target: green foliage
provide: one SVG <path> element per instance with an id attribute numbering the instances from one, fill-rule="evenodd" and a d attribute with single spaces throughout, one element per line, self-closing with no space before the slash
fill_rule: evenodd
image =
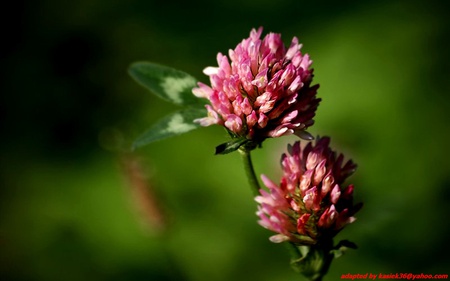
<path id="1" fill-rule="evenodd" d="M 133 149 L 146 145 L 155 141 L 167 138 L 185 133 L 191 131 L 200 127 L 201 126 L 197 123 L 192 122 L 196 119 L 200 118 L 206 115 L 207 113 L 205 108 L 188 108 L 173 113 L 168 115 L 160 120 L 151 127 L 144 133 L 134 141 L 133 145 Z"/>
<path id="2" fill-rule="evenodd" d="M 293 254 L 291 261 L 291 266 L 295 271 L 300 273 L 304 276 L 310 281 L 321 281 L 324 275 L 327 273 L 332 261 L 333 256 L 330 252 L 330 248 L 332 245 L 331 239 L 329 244 L 325 242 L 325 245 L 305 246 L 297 246 L 293 245 L 293 247 L 298 247 L 297 254 Z"/>
<path id="3" fill-rule="evenodd" d="M 221 144 L 216 147 L 215 154 L 227 154 L 232 152 L 238 149 L 243 145 L 244 145 L 250 141 L 244 137 L 240 137 L 242 138 L 235 138 L 228 142 Z"/>
<path id="4" fill-rule="evenodd" d="M 131 65 L 128 72 L 133 79 L 157 96 L 167 101 L 175 104 L 189 107 L 173 113 L 161 119 L 133 142 L 133 149 L 149 144 L 155 141 L 182 134 L 191 131 L 200 127 L 200 125 L 193 122 L 195 119 L 203 117 L 207 115 L 207 111 L 203 106 L 202 100 L 195 97 L 192 93 L 192 88 L 196 86 L 197 81 L 195 78 L 184 72 L 168 67 L 149 62 L 136 62 Z"/>
<path id="5" fill-rule="evenodd" d="M 196 86 L 197 80 L 187 73 L 168 67 L 149 62 L 135 62 L 130 66 L 128 71 L 131 76 L 135 80 L 141 85 L 159 97 L 169 102 L 179 105 L 197 105 L 202 104 L 202 100 L 195 97 L 191 92 L 192 88 Z"/>

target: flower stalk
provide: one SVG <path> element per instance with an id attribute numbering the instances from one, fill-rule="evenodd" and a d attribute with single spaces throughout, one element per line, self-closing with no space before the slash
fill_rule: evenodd
<path id="1" fill-rule="evenodd" d="M 254 195 L 256 196 L 259 194 L 260 186 L 258 179 L 255 172 L 251 157 L 251 151 L 245 147 L 243 146 L 238 150 L 240 154 L 248 181 L 249 184 L 252 190 Z"/>

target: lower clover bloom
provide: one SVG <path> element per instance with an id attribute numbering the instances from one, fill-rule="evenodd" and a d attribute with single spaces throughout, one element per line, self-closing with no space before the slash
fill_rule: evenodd
<path id="1" fill-rule="evenodd" d="M 211 86 L 198 82 L 198 87 L 193 89 L 193 93 L 198 97 L 208 99 L 211 103 L 206 106 L 209 116 L 194 120 L 204 126 L 215 124 L 223 125 L 233 137 L 251 140 L 258 144 L 267 138 L 279 137 L 285 135 L 296 134 L 303 138 L 313 139 L 305 130 L 314 123 L 313 119 L 320 100 L 316 96 L 318 85 L 311 86 L 313 71 L 310 67 L 312 62 L 307 54 L 303 55 L 300 51 L 302 45 L 298 43 L 298 39 L 294 37 L 289 48 L 284 47 L 280 34 L 269 33 L 261 40 L 262 28 L 252 30 L 249 37 L 238 44 L 234 50 L 229 50 L 228 57 L 220 53 L 217 56 L 218 67 L 206 67 L 203 72 L 210 77 Z"/>
<path id="2" fill-rule="evenodd" d="M 259 204 L 257 213 L 260 225 L 279 234 L 270 237 L 271 241 L 277 243 L 285 241 L 289 241 L 297 245 L 314 245 L 323 240 L 330 240 L 346 225 L 355 221 L 354 214 L 361 208 L 362 204 L 353 205 L 353 184 L 343 188 L 343 181 L 355 171 L 356 165 L 350 160 L 343 164 L 344 157 L 331 150 L 329 146 L 330 140 L 327 136 L 316 140 L 315 147 L 310 142 L 302 149 L 298 141 L 292 146 L 288 146 L 288 154 L 283 154 L 281 161 L 283 176 L 279 186 L 262 174 L 262 180 L 270 191 L 260 190 L 261 195 L 254 198 Z"/>

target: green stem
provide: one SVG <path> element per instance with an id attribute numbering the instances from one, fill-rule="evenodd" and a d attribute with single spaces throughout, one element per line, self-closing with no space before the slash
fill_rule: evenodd
<path id="1" fill-rule="evenodd" d="M 244 148 L 240 148 L 239 150 L 241 157 L 243 161 L 244 167 L 247 177 L 249 183 L 255 196 L 259 194 L 260 186 L 256 175 L 254 169 L 253 164 L 251 158 L 250 151 Z"/>

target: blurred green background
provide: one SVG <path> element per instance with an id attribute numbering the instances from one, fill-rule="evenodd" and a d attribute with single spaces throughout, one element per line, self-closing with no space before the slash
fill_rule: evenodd
<path id="1" fill-rule="evenodd" d="M 118 280 L 125 281 L 154 280 L 216 281 L 235 280 L 302 280 L 289 268 L 289 254 L 286 248 L 269 242 L 270 232 L 256 224 L 255 207 L 238 155 L 213 156 L 214 147 L 228 139 L 224 130 L 218 127 L 205 128 L 142 148 L 131 154 L 124 153 L 130 142 L 155 121 L 177 108 L 156 98 L 132 80 L 126 72 L 129 63 L 140 60 L 148 60 L 183 70 L 207 83 L 201 69 L 214 64 L 217 52 L 226 52 L 247 36 L 251 28 L 264 26 L 264 31 L 281 33 L 286 44 L 296 35 L 304 45 L 303 50 L 311 55 L 322 102 L 310 132 L 316 135 L 332 135 L 332 146 L 358 163 L 358 172 L 347 181 L 356 185 L 355 196 L 365 204 L 356 222 L 340 233 L 338 238 L 355 241 L 360 247 L 334 262 L 325 280 L 338 280 L 345 273 L 449 273 L 450 202 L 449 127 L 450 99 L 449 10 L 444 1 L 267 1 L 141 1 L 137 0 L 25 1 L 12 1 L 2 17 L 0 127 L 2 132 L 0 151 L 0 279 L 9 281 L 36 280 Z M 295 141 L 295 137 L 265 141 L 264 148 L 253 153 L 257 172 L 268 174 L 276 183 L 280 178 L 279 158 L 287 143 Z"/>

